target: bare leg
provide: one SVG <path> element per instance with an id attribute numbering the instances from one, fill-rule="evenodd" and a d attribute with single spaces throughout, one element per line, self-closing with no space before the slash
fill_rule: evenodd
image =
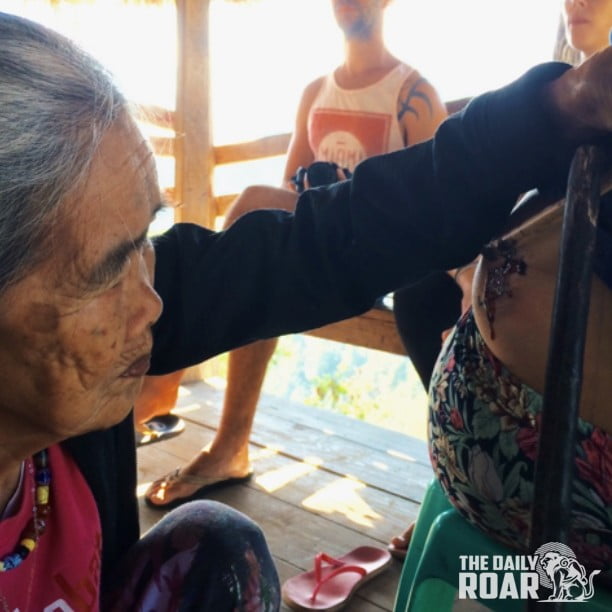
<path id="1" fill-rule="evenodd" d="M 200 473 L 204 468 L 207 475 L 211 475 L 211 470 L 221 476 L 230 475 L 244 475 L 249 471 L 248 444 L 256 409 L 268 364 L 278 343 L 277 338 L 254 343 L 231 352 L 229 358 L 227 384 L 221 421 L 215 438 L 206 451 L 196 458 L 195 472 Z M 189 468 L 194 466 L 193 462 L 185 469 L 189 472 Z M 215 465 L 218 470 L 212 470 Z"/>
<path id="2" fill-rule="evenodd" d="M 412 522 L 401 535 L 395 536 L 392 538 L 388 546 L 388 549 L 394 557 L 401 559 L 405 558 L 408 550 L 415 526 L 415 522 Z"/>
<path id="3" fill-rule="evenodd" d="M 146 494 L 149 503 L 153 505 L 167 505 L 181 498 L 188 498 L 201 488 L 221 481 L 246 477 L 250 472 L 248 444 L 257 404 L 269 361 L 276 347 L 277 339 L 272 339 L 251 344 L 231 352 L 229 357 L 228 382 L 220 425 L 215 438 L 173 476 L 171 482 L 165 477 L 152 484 Z"/>
<path id="4" fill-rule="evenodd" d="M 175 405 L 177 400 L 180 383 L 185 370 L 181 370 L 162 376 L 151 376 L 145 377 L 141 391 L 135 402 L 134 409 L 134 419 L 136 426 L 143 423 L 156 416 L 169 413 Z"/>
<path id="5" fill-rule="evenodd" d="M 247 476 L 250 471 L 248 443 L 256 409 L 268 364 L 277 345 L 276 338 L 255 343 L 230 352 L 227 385 L 220 425 L 214 440 L 177 472 L 173 473 L 154 482 L 145 494 L 149 503 L 156 506 L 162 506 L 192 495 L 199 489 L 219 481 Z M 266 208 L 278 208 L 293 211 L 297 197 L 291 191 L 260 187 L 250 187 L 238 198 L 228 213 L 225 223 L 226 227 L 243 214 L 252 210 Z"/>

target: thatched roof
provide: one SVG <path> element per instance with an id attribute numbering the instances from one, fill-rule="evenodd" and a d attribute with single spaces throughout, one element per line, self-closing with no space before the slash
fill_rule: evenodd
<path id="1" fill-rule="evenodd" d="M 135 5 L 141 4 L 146 5 L 163 5 L 177 2 L 174 0 L 123 0 L 124 4 Z M 63 4 L 93 4 L 104 0 L 47 0 L 53 6 L 60 6 Z M 235 3 L 242 3 L 251 2 L 255 0 L 223 0 L 224 2 Z"/>
<path id="2" fill-rule="evenodd" d="M 94 4 L 101 0 L 48 0 L 49 4 L 53 6 L 59 6 L 69 4 L 79 5 L 80 4 Z M 136 5 L 140 4 L 147 5 L 162 5 L 176 2 L 173 0 L 123 0 L 125 4 L 129 4 Z"/>

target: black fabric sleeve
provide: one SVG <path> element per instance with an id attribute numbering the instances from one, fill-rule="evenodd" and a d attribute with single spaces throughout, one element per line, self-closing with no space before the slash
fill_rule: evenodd
<path id="1" fill-rule="evenodd" d="M 249 213 L 220 234 L 189 224 L 178 225 L 156 240 L 156 288 L 164 301 L 164 312 L 154 329 L 155 345 L 150 374 L 161 374 L 190 365 L 253 340 L 308 329 L 366 311 L 377 297 L 405 285 L 434 270 L 446 270 L 472 261 L 480 248 L 502 227 L 519 194 L 551 182 L 564 181 L 572 151 L 547 108 L 543 86 L 569 68 L 565 64 L 551 63 L 538 66 L 509 86 L 474 99 L 463 111 L 443 123 L 432 140 L 394 153 L 370 158 L 358 165 L 351 180 L 327 187 L 308 190 L 300 196 L 295 214 L 266 210 Z"/>
<path id="2" fill-rule="evenodd" d="M 72 455 L 89 485 L 94 496 L 99 513 L 102 533 L 101 593 L 105 590 L 111 574 L 120 560 L 138 539 L 140 534 L 138 515 L 138 505 L 135 493 L 137 481 L 133 415 L 130 413 L 122 422 L 107 430 L 91 432 L 65 441 L 62 444 Z"/>

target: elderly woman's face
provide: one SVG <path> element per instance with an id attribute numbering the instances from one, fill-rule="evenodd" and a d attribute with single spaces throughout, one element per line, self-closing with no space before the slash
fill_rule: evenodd
<path id="1" fill-rule="evenodd" d="M 50 258 L 0 299 L 0 411 L 42 435 L 62 438 L 94 429 L 107 427 L 121 420 L 129 411 L 147 369 L 152 340 L 150 328 L 161 313 L 161 300 L 152 288 L 153 250 L 146 236 L 149 224 L 160 203 L 153 157 L 134 125 L 124 118 L 115 123 L 104 137 L 85 186 L 77 192 L 54 229 L 50 228 L 53 245 Z"/>

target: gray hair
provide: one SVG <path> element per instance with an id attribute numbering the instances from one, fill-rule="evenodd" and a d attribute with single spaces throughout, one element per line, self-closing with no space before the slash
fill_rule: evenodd
<path id="1" fill-rule="evenodd" d="M 40 261 L 48 255 L 49 235 L 63 203 L 71 192 L 82 184 L 102 136 L 127 104 L 110 76 L 99 63 L 66 38 L 44 27 L 14 15 L 0 13 L 0 294 L 9 286 L 21 279 Z"/>

